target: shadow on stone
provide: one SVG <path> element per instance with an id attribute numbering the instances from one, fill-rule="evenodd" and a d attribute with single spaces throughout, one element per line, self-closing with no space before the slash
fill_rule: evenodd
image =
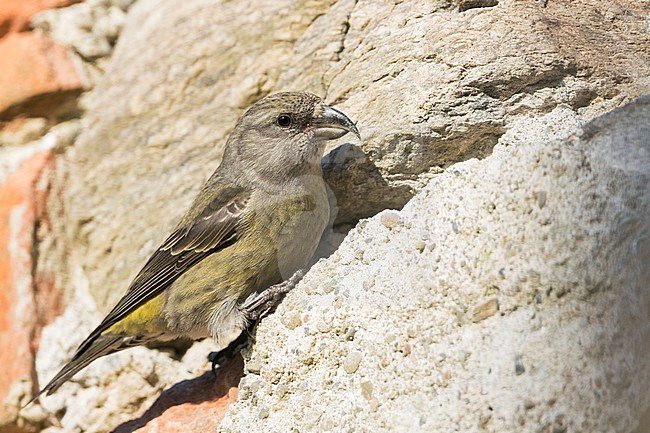
<path id="1" fill-rule="evenodd" d="M 308 267 L 309 268 L 321 258 L 329 257 L 338 247 L 352 227 L 361 219 L 373 216 L 386 208 L 401 209 L 408 200 L 413 196 L 414 192 L 406 186 L 391 186 L 382 175 L 377 167 L 358 145 L 345 143 L 333 149 L 322 158 L 321 165 L 326 183 L 331 212 L 329 224 L 322 236 L 320 243 Z"/>
<path id="2" fill-rule="evenodd" d="M 206 428 L 214 424 L 214 429 L 219 424 L 228 406 L 235 399 L 229 395 L 230 389 L 237 387 L 243 374 L 244 363 L 241 355 L 238 354 L 218 368 L 216 379 L 211 370 L 196 378 L 179 382 L 163 392 L 148 410 L 139 418 L 123 423 L 115 429 L 113 433 L 131 433 L 145 426 L 153 420 L 159 420 L 157 428 L 164 432 L 166 421 L 162 418 L 172 418 L 174 422 L 187 425 L 205 421 Z"/>
<path id="3" fill-rule="evenodd" d="M 382 175 L 377 167 L 358 145 L 345 143 L 325 155 L 321 162 L 324 178 L 330 190 L 330 203 L 333 213 L 334 225 L 356 224 L 359 219 L 370 217 L 387 208 L 400 209 L 415 193 L 406 186 L 391 186 Z"/>

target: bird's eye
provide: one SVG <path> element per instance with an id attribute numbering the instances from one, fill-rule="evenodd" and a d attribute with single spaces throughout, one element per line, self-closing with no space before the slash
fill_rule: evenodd
<path id="1" fill-rule="evenodd" d="M 292 119 L 290 115 L 286 114 L 283 114 L 279 115 L 276 121 L 279 126 L 285 128 L 291 125 L 292 123 Z"/>

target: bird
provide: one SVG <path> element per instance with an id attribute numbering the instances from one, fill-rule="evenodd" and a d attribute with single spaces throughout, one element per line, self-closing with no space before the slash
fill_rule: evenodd
<path id="1" fill-rule="evenodd" d="M 221 349 L 237 339 L 259 313 L 253 310 L 276 299 L 276 294 L 297 282 L 315 251 L 330 216 L 329 202 L 320 164 L 327 142 L 351 133 L 361 138 L 358 128 L 344 113 L 324 103 L 319 96 L 305 92 L 281 92 L 264 97 L 247 109 L 235 125 L 226 142 L 221 163 L 207 181 L 173 231 L 153 253 L 128 287 L 125 294 L 102 321 L 79 346 L 73 356 L 32 400 L 36 400 L 44 393 L 49 396 L 78 372 L 98 358 L 132 347 L 155 341 L 166 341 L 183 337 L 196 340 L 211 336 Z"/>

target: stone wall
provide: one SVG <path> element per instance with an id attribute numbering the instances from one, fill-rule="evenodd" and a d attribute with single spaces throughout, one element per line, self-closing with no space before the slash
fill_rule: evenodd
<path id="1" fill-rule="evenodd" d="M 48 1 L 0 1 L 0 124 L 2 128 L 0 135 L 0 345 L 3 349 L 0 353 L 0 401 L 5 401 L 14 388 L 24 383 L 23 392 L 30 392 L 30 383 L 35 378 L 34 357 L 41 327 L 61 311 L 57 290 L 44 275 L 37 276 L 34 272 L 36 258 L 33 253 L 35 239 L 48 230 L 45 210 L 48 197 L 47 176 L 54 166 L 51 144 L 46 142 L 26 144 L 44 133 L 49 125 L 82 90 L 82 83 L 66 51 L 41 32 L 30 31 L 29 20 L 34 14 L 44 9 L 69 5 L 72 1 L 52 0 Z M 12 424 L 16 417 L 16 409 L 2 405 L 0 409 L 0 425 Z"/>
<path id="2" fill-rule="evenodd" d="M 62 215 L 61 191 L 59 182 L 66 175 L 60 170 L 59 153 L 74 142 L 79 129 L 78 117 L 82 115 L 80 96 L 92 86 L 82 66 L 79 54 L 54 35 L 44 23 L 44 18 L 54 14 L 91 8 L 96 11 L 109 7 L 106 2 L 90 2 L 78 4 L 78 0 L 0 0 L 0 317 L 0 362 L 3 366 L 0 376 L 0 402 L 13 402 L 17 394 L 32 393 L 36 378 L 35 353 L 38 349 L 42 328 L 62 312 L 65 303 L 60 289 L 64 280 L 67 245 L 61 238 L 66 223 Z M 17 405 L 4 403 L 0 407 L 0 431 L 29 431 L 35 428 L 17 419 Z M 123 2 L 122 16 L 130 2 Z"/>
<path id="3" fill-rule="evenodd" d="M 388 432 L 484 431 L 489 432 L 648 432 L 650 399 L 650 221 L 650 96 L 593 121 L 563 139 L 574 119 L 565 109 L 515 125 L 504 135 L 490 158 L 459 163 L 434 179 L 399 212 L 386 211 L 357 225 L 331 257 L 315 265 L 302 283 L 256 331 L 257 343 L 247 355 L 246 374 L 240 384 L 238 400 L 229 410 L 219 432 L 347 431 Z"/>
<path id="4" fill-rule="evenodd" d="M 618 338 L 617 328 L 642 340 L 648 335 L 622 318 L 627 314 L 647 321 L 647 311 L 627 308 L 646 299 L 647 284 L 632 290 L 633 274 L 590 292 L 596 282 L 575 260 L 589 261 L 574 242 L 559 243 L 583 226 L 586 246 L 598 235 L 604 251 L 611 251 L 593 271 L 609 282 L 607 273 L 647 256 L 632 257 L 614 246 L 642 232 L 642 225 L 622 234 L 616 225 L 590 226 L 589 213 L 619 203 L 621 216 L 646 202 L 627 191 L 634 173 L 605 168 L 586 173 L 581 161 L 603 161 L 588 148 L 603 137 L 613 118 L 623 123 L 610 138 L 615 143 L 628 134 L 641 149 L 644 108 L 633 108 L 592 124 L 580 139 L 583 124 L 650 91 L 650 57 L 647 2 L 640 0 L 477 1 L 455 0 L 384 2 L 359 0 L 303 1 L 133 0 L 39 1 L 0 1 L 0 344 L 17 350 L 1 352 L 0 431 L 141 431 L 192 425 L 194 431 L 214 430 L 237 393 L 237 381 L 245 372 L 239 359 L 224 367 L 216 383 L 203 376 L 210 342 L 197 343 L 182 357 L 140 347 L 96 362 L 53 396 L 19 412 L 19 408 L 54 372 L 120 296 L 151 251 L 166 235 L 207 176 L 218 166 L 226 136 L 245 107 L 275 90 L 307 90 L 321 95 L 355 119 L 364 139 L 360 144 L 341 142 L 322 162 L 335 205 L 334 226 L 322 251 L 333 251 L 349 229 L 356 226 L 337 253 L 317 266 L 287 302 L 308 312 L 293 316 L 284 308 L 261 326 L 239 397 L 222 428 L 281 429 L 277 420 L 290 415 L 300 431 L 343 431 L 336 420 L 359 421 L 353 431 L 420 430 L 551 431 L 582 431 L 597 419 L 620 431 L 633 431 L 644 399 L 621 410 L 619 417 L 562 399 L 558 387 L 610 402 L 615 389 L 623 403 L 647 378 L 640 373 L 628 390 L 629 371 L 603 369 L 595 342 L 604 337 L 605 358 L 619 363 L 642 360 L 643 350 L 627 350 L 632 338 Z M 323 392 L 321 409 L 300 403 L 320 382 L 338 386 Z M 395 283 L 400 275 L 423 300 L 410 305 Z M 535 398 L 511 390 L 549 388 Z M 338 401 L 346 401 L 337 417 L 325 414 Z M 396 331 L 376 341 L 381 326 L 393 326 Z M 387 208 L 402 209 L 403 213 L 388 213 L 357 223 Z M 540 329 L 568 343 L 551 345 Z M 326 350 L 320 355 L 302 351 L 308 345 Z M 382 359 L 371 344 L 390 351 Z M 409 425 L 423 410 L 433 414 Z M 360 299 L 374 307 L 355 310 Z M 305 383 L 292 378 L 304 369 Z M 278 339 L 292 341 L 292 346 L 277 346 Z M 635 113 L 635 121 L 623 122 L 625 114 Z M 617 306 L 610 315 L 602 312 L 606 305 Z M 596 323 L 593 333 L 580 325 Z M 489 352 L 503 344 L 503 354 Z M 395 275 L 375 272 L 381 266 Z M 439 400 L 436 411 L 426 405 Z M 509 241 L 495 233 L 509 232 Z"/>

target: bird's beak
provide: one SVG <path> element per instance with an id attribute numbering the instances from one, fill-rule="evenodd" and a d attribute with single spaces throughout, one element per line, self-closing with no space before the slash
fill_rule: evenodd
<path id="1" fill-rule="evenodd" d="M 353 133 L 360 139 L 360 134 L 354 123 L 343 113 L 331 107 L 323 105 L 318 108 L 320 108 L 319 113 L 313 118 L 311 126 L 312 126 L 315 136 L 327 140 L 332 140 L 342 137 L 349 132 Z"/>

